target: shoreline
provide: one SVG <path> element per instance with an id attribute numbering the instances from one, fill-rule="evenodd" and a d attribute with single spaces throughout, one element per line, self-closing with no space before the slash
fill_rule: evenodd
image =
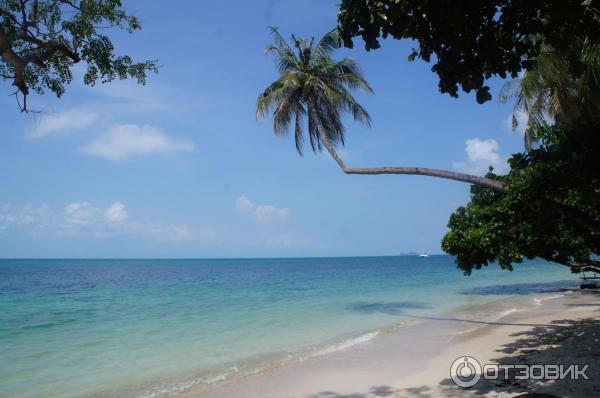
<path id="1" fill-rule="evenodd" d="M 395 329 L 389 333 L 379 334 L 355 345 L 313 356 L 298 362 L 289 363 L 251 375 L 244 375 L 209 385 L 196 385 L 179 392 L 174 396 L 186 398 L 197 397 L 208 398 L 230 396 L 245 398 L 305 398 L 323 398 L 412 397 L 444 397 L 450 395 L 459 397 L 480 396 L 497 396 L 510 397 L 525 391 L 522 385 L 495 385 L 482 381 L 470 389 L 462 389 L 452 384 L 449 378 L 449 369 L 453 360 L 464 355 L 473 356 L 483 363 L 494 362 L 502 348 L 518 340 L 518 334 L 526 334 L 530 330 L 545 328 L 567 327 L 552 323 L 558 321 L 571 321 L 581 318 L 597 319 L 600 306 L 600 294 L 572 289 L 563 293 L 547 293 L 526 295 L 519 299 L 530 304 L 525 308 L 514 308 L 507 310 L 495 319 L 468 319 L 455 316 L 426 318 Z M 482 306 L 506 303 L 511 297 L 497 299 Z M 580 387 L 585 390 L 586 385 L 600 388 L 598 379 Z M 592 395 L 575 391 L 570 397 L 586 397 Z M 572 383 L 562 389 L 577 390 L 578 386 Z M 553 387 L 543 386 L 531 386 L 541 391 Z"/>
<path id="2" fill-rule="evenodd" d="M 318 361 L 344 351 L 350 351 L 373 340 L 390 339 L 409 339 L 414 335 L 422 335 L 439 341 L 450 340 L 456 335 L 461 335 L 481 326 L 475 322 L 455 325 L 452 330 L 445 324 L 443 336 L 430 336 L 425 325 L 421 331 L 421 324 L 460 317 L 466 320 L 473 319 L 495 321 L 515 311 L 520 311 L 535 306 L 537 297 L 545 293 L 536 293 L 531 295 L 498 297 L 482 302 L 466 303 L 442 312 L 436 312 L 430 316 L 422 316 L 409 313 L 402 313 L 402 318 L 393 323 L 340 336 L 324 342 L 304 347 L 296 351 L 276 352 L 269 355 L 234 363 L 222 365 L 220 369 L 206 372 L 183 381 L 181 380 L 163 384 L 163 388 L 149 390 L 140 394 L 133 394 L 137 398 L 160 398 L 174 396 L 195 396 L 225 385 L 234 384 L 249 378 L 258 377 L 283 369 L 296 366 L 309 361 Z M 379 302 L 378 307 L 386 305 Z M 438 348 L 444 347 L 438 344 Z"/>

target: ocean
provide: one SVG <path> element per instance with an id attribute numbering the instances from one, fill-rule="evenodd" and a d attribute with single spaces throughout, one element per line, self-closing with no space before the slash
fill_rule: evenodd
<path id="1" fill-rule="evenodd" d="M 518 265 L 510 272 L 491 266 L 465 277 L 455 266 L 452 257 L 440 255 L 422 259 L 416 256 L 277 259 L 129 260 L 0 260 L 0 397 L 88 398 L 105 397 L 156 398 L 175 395 L 178 391 L 262 372 L 271 368 L 346 349 L 427 317 L 457 316 L 489 321 L 538 302 L 536 295 L 558 291 L 576 284 L 578 280 L 564 267 L 542 261 L 532 261 Z"/>

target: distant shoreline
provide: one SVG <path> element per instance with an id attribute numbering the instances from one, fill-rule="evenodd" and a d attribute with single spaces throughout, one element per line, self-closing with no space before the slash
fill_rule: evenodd
<path id="1" fill-rule="evenodd" d="M 0 258 L 0 261 L 35 261 L 39 260 L 44 261 L 76 260 L 107 261 L 151 260 L 160 261 L 171 261 L 175 260 L 180 261 L 209 260 L 275 260 L 330 259 L 368 258 L 382 258 L 405 257 L 419 257 L 419 253 L 408 253 L 406 254 L 374 255 L 368 255 L 352 256 L 348 255 L 332 256 L 303 256 L 281 257 L 113 257 L 40 257 L 28 258 L 24 257 L 12 258 Z M 453 256 L 443 253 L 429 253 L 430 257 L 444 256 L 449 257 Z"/>

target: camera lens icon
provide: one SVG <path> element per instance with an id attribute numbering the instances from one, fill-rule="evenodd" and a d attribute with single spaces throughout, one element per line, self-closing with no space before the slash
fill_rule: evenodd
<path id="1" fill-rule="evenodd" d="M 450 374 L 451 378 L 455 384 L 461 387 L 466 388 L 473 386 L 481 379 L 482 368 L 480 364 L 475 358 L 468 356 L 464 356 L 456 359 L 452 364 L 450 370 Z"/>

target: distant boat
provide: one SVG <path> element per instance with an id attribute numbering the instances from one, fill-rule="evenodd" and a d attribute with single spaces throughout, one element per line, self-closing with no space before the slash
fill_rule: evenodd
<path id="1" fill-rule="evenodd" d="M 418 255 L 420 256 L 418 257 L 425 258 L 429 257 L 429 254 L 426 252 L 424 252 Z"/>

